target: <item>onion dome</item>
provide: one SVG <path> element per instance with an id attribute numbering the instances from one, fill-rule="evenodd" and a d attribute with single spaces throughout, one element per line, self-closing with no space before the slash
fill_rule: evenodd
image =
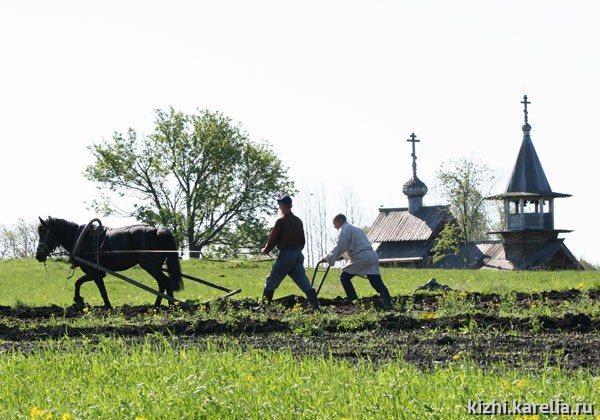
<path id="1" fill-rule="evenodd" d="M 428 191 L 427 185 L 423 182 L 415 175 L 408 181 L 404 184 L 402 190 L 405 195 L 410 198 L 413 197 L 423 197 Z"/>

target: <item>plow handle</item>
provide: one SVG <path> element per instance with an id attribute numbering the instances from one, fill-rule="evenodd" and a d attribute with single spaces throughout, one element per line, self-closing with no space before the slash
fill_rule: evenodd
<path id="1" fill-rule="evenodd" d="M 325 270 L 322 278 L 318 287 L 316 291 L 317 296 L 318 295 L 330 269 L 331 266 L 328 263 L 327 266 Z M 312 278 L 311 285 L 314 289 L 314 285 L 317 272 L 319 272 L 319 267 L 320 263 L 318 263 L 314 270 Z"/>

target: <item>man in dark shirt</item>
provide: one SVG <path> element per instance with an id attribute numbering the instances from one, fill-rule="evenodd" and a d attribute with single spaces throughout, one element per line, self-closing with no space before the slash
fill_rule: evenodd
<path id="1" fill-rule="evenodd" d="M 281 216 L 276 222 L 271 232 L 266 245 L 261 251 L 261 255 L 266 255 L 277 246 L 279 254 L 266 279 L 262 300 L 263 304 L 271 301 L 275 290 L 281 283 L 288 274 L 298 286 L 306 295 L 310 305 L 314 310 L 319 308 L 316 292 L 310 283 L 304 269 L 304 257 L 302 253 L 305 243 L 305 239 L 302 220 L 292 213 L 292 200 L 287 194 L 277 200 Z"/>

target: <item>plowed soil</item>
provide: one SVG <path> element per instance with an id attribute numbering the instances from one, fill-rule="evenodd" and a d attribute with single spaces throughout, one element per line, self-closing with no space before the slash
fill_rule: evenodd
<path id="1" fill-rule="evenodd" d="M 518 318 L 487 315 L 501 304 L 502 296 L 491 294 L 470 296 L 475 308 L 472 313 L 432 319 L 418 319 L 406 315 L 406 305 L 434 313 L 440 295 L 430 294 L 394 297 L 394 311 L 379 311 L 373 321 L 352 323 L 343 321 L 359 315 L 366 308 L 379 307 L 378 298 L 367 298 L 351 303 L 343 299 L 320 299 L 325 316 L 310 316 L 319 323 L 315 330 L 297 331 L 280 315 L 299 302 L 305 306 L 306 302 L 301 297 L 288 297 L 262 312 L 261 316 L 241 316 L 224 322 L 210 316 L 219 308 L 192 307 L 185 309 L 169 309 L 165 306 L 162 311 L 185 310 L 191 317 L 155 317 L 152 306 L 121 306 L 112 310 L 111 315 L 121 316 L 124 321 L 93 327 L 78 327 L 74 321 L 83 316 L 96 316 L 101 320 L 104 312 L 97 307 L 88 312 L 73 308 L 63 308 L 55 306 L 28 308 L 0 307 L 0 353 L 15 350 L 27 352 L 52 339 L 57 340 L 67 335 L 72 339 L 86 338 L 94 340 L 104 336 L 119 336 L 131 341 L 142 340 L 149 335 L 163 334 L 183 346 L 205 346 L 214 342 L 246 349 L 266 349 L 290 351 L 300 357 L 322 356 L 350 360 L 367 359 L 376 364 L 390 363 L 402 359 L 422 368 L 446 365 L 467 357 L 483 367 L 502 366 L 533 369 L 544 366 L 559 366 L 565 370 L 584 368 L 600 370 L 600 321 L 582 313 L 567 314 L 561 317 Z M 578 289 L 562 292 L 550 292 L 540 295 L 516 294 L 516 305 L 526 306 L 533 300 L 550 305 L 559 305 L 580 298 Z M 256 304 L 254 300 L 232 300 L 226 303 L 229 312 L 243 311 Z M 600 302 L 599 293 L 588 293 L 592 302 Z M 193 316 L 202 309 L 202 317 Z M 63 320 L 57 323 L 48 322 L 53 319 Z"/>

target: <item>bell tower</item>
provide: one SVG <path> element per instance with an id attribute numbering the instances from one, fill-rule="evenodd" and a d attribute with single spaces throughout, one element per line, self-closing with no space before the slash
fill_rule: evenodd
<path id="1" fill-rule="evenodd" d="M 528 121 L 528 107 L 531 103 L 526 94 L 523 99 L 524 111 L 523 139 L 516 162 L 506 189 L 504 193 L 490 198 L 504 200 L 504 229 L 500 232 L 493 232 L 502 235 L 506 258 L 514 263 L 516 267 L 530 255 L 543 248 L 551 242 L 557 239 L 559 233 L 567 233 L 571 230 L 557 230 L 554 226 L 554 202 L 556 198 L 570 197 L 570 194 L 557 193 L 552 191 L 532 142 L 530 135 L 532 128 Z"/>

